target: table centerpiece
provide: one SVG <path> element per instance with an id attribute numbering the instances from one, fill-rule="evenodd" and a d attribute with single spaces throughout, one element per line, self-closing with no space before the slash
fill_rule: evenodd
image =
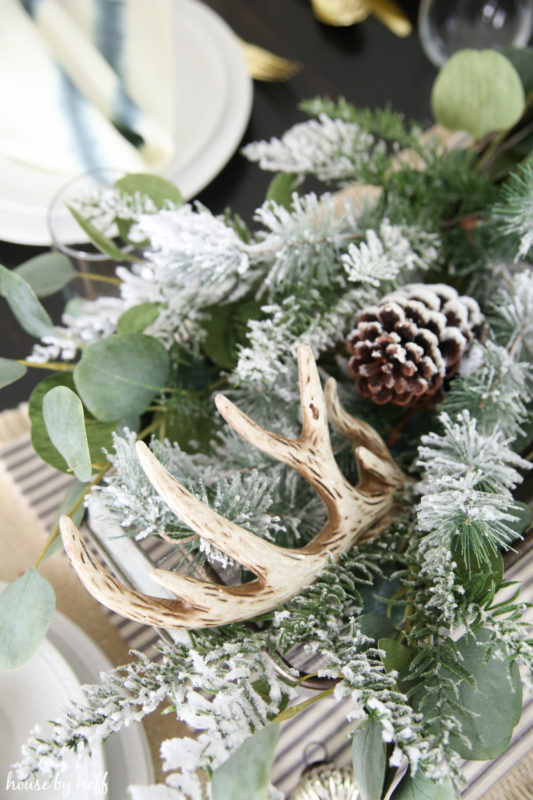
<path id="1" fill-rule="evenodd" d="M 61 530 L 66 549 L 82 580 L 98 599 L 126 616 L 176 632 L 153 661 L 139 654 L 131 663 L 105 674 L 52 728 L 29 739 L 17 768 L 20 780 L 55 773 L 66 750 L 84 750 L 167 701 L 167 710 L 195 730 L 195 736 L 167 740 L 162 747 L 166 785 L 131 788 L 133 798 L 278 797 L 268 778 L 281 722 L 326 696 L 351 697 L 354 772 L 362 800 L 459 797 L 462 759 L 490 759 L 504 751 L 522 711 L 522 678 L 530 681 L 533 647 L 518 588 L 505 583 L 502 553 L 513 549 L 529 527 L 529 510 L 514 494 L 530 465 L 533 280 L 531 269 L 533 174 L 527 100 L 533 59 L 528 49 L 501 53 L 461 51 L 438 74 L 431 99 L 435 117 L 445 128 L 467 131 L 466 145 L 454 150 L 390 109 L 361 111 L 346 101 L 317 98 L 303 104 L 310 117 L 275 140 L 248 145 L 243 154 L 276 175 L 250 226 L 230 211 L 218 217 L 199 204 L 183 204 L 177 188 L 152 175 L 128 175 L 111 189 L 81 197 L 72 212 L 99 249 L 123 264 L 116 269 L 117 296 L 68 301 L 61 325 L 54 325 L 37 297 L 48 279 L 59 289 L 75 276 L 66 258 L 46 255 L 12 271 L 1 268 L 0 287 L 20 325 L 39 339 L 28 359 L 0 359 L 1 382 L 10 383 L 35 364 L 52 370 L 29 399 L 33 445 L 45 460 L 77 477 L 63 508 Z M 92 558 L 77 531 L 82 508 L 95 503 L 132 538 L 163 537 L 181 552 L 181 571 L 155 570 L 153 577 L 176 598 L 154 598 L 125 586 Z M 14 668 L 35 651 L 53 612 L 53 593 L 35 564 L 0 596 L 0 654 L 3 667 Z M 302 675 L 291 656 L 297 646 L 319 659 L 312 674 Z M 293 703 L 300 685 L 317 688 L 310 701 Z M 39 561 L 57 547 L 56 527 Z M 305 189 L 308 175 L 320 183 L 320 192 Z"/>

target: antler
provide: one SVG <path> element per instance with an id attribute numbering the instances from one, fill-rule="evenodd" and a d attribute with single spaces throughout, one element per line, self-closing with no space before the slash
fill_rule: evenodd
<path id="1" fill-rule="evenodd" d="M 354 446 L 359 476 L 357 487 L 350 485 L 340 471 L 334 458 L 329 437 L 325 398 L 311 349 L 303 344 L 298 351 L 301 402 L 303 422 L 301 435 L 295 441 L 265 430 L 250 419 L 223 395 L 217 395 L 215 402 L 220 413 L 239 434 L 267 454 L 297 470 L 316 490 L 328 509 L 328 519 L 322 530 L 304 547 L 295 549 L 279 547 L 264 540 L 220 515 L 191 494 L 167 472 L 144 443 L 137 442 L 138 457 L 147 477 L 172 510 L 199 535 L 255 573 L 256 579 L 238 586 L 223 586 L 157 568 L 151 574 L 155 581 L 175 593 L 179 599 L 159 599 L 128 589 L 92 560 L 72 520 L 62 517 L 61 530 L 66 550 L 76 571 L 88 590 L 104 605 L 129 618 L 161 627 L 194 629 L 225 624 L 251 618 L 271 610 L 297 594 L 315 579 L 331 558 L 347 551 L 358 540 L 363 540 L 383 529 L 385 520 L 393 505 L 393 493 L 407 480 L 379 436 L 371 427 L 347 414 L 339 403 L 334 379 L 327 380 L 326 395 L 330 419 Z"/>

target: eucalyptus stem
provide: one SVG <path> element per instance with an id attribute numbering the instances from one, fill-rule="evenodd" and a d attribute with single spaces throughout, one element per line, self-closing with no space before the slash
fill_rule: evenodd
<path id="1" fill-rule="evenodd" d="M 76 365 L 77 364 L 73 364 L 61 362 L 32 362 L 27 360 L 21 359 L 17 359 L 17 363 L 19 363 L 25 366 L 30 367 L 42 369 L 49 369 L 57 371 L 71 371 L 75 369 Z"/>
<path id="2" fill-rule="evenodd" d="M 510 129 L 506 129 L 501 131 L 496 135 L 494 137 L 479 160 L 476 166 L 477 170 L 481 173 L 488 172 L 491 166 L 494 161 L 494 157 L 498 147 L 504 140 Z"/>
<path id="3" fill-rule="evenodd" d="M 89 484 L 86 489 L 65 515 L 71 517 L 78 509 L 82 504 L 86 496 L 95 485 L 99 484 L 112 465 L 109 461 L 100 471 Z M 36 569 L 42 561 L 48 551 L 59 535 L 60 530 L 58 522 L 52 531 L 34 565 Z"/>
<path id="4" fill-rule="evenodd" d="M 302 702 L 294 706 L 289 707 L 276 716 L 273 721 L 276 722 L 281 722 L 290 719 L 316 702 L 317 702 L 325 697 L 330 696 L 333 692 L 335 687 L 333 686 L 324 690 Z"/>
<path id="5" fill-rule="evenodd" d="M 105 282 L 116 286 L 120 286 L 122 282 L 119 278 L 108 276 L 98 275 L 93 273 L 87 272 L 78 272 L 75 277 L 79 278 L 83 278 L 95 281 Z"/>
<path id="6" fill-rule="evenodd" d="M 169 411 L 167 413 L 152 423 L 144 429 L 137 435 L 137 439 L 141 440 L 142 439 L 146 438 L 147 435 L 157 429 L 160 428 L 162 420 L 167 420 L 169 415 Z"/>
<path id="7" fill-rule="evenodd" d="M 222 376 L 208 386 L 209 391 L 213 391 L 218 389 L 226 385 L 227 383 L 227 378 L 226 376 Z"/>

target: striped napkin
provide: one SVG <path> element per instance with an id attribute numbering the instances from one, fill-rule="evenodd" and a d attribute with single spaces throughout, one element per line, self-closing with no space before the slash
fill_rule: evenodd
<path id="1" fill-rule="evenodd" d="M 0 155 L 42 170 L 73 174 L 100 167 L 113 167 L 126 171 L 160 171 L 174 156 L 174 131 L 176 107 L 175 72 L 172 34 L 176 18 L 176 3 L 171 0 L 15 0 L 3 0 L 0 4 L 0 112 Z"/>

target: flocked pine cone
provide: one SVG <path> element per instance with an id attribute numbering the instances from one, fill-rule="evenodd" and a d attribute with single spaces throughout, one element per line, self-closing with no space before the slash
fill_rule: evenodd
<path id="1" fill-rule="evenodd" d="M 390 402 L 403 406 L 410 405 L 423 396 L 427 398 L 435 394 L 445 378 L 451 377 L 458 369 L 462 355 L 474 339 L 483 339 L 485 323 L 476 300 L 467 296 L 459 296 L 455 289 L 445 284 L 409 284 L 383 297 L 378 304 L 364 309 L 358 316 L 356 329 L 347 337 L 347 346 L 350 353 L 349 369 L 361 394 L 380 404 Z"/>

